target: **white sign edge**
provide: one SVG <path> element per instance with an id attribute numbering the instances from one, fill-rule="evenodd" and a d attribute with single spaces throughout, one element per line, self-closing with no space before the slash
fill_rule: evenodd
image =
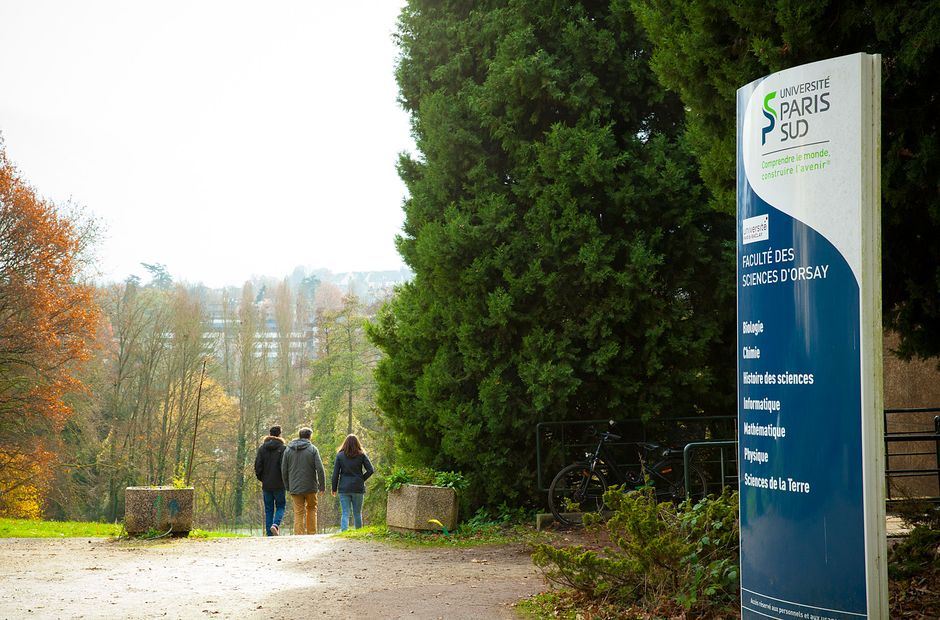
<path id="1" fill-rule="evenodd" d="M 860 326 L 863 498 L 865 522 L 867 605 L 870 618 L 888 618 L 887 555 L 883 377 L 882 281 L 881 236 L 881 55 L 862 55 L 861 88 L 862 133 L 861 182 L 862 195 L 861 220 L 862 279 L 860 283 Z"/>

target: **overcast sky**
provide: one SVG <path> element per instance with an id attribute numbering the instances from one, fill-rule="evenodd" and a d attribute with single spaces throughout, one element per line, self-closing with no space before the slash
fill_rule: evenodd
<path id="1" fill-rule="evenodd" d="M 175 278 L 214 285 L 239 284 L 253 274 L 286 275 L 298 264 L 336 271 L 398 269 L 402 264 L 393 242 L 403 223 L 402 202 L 406 191 L 395 170 L 398 152 L 414 150 L 406 113 L 398 106 L 394 69 L 397 54 L 392 35 L 403 0 L 285 1 L 262 2 L 134 0 L 92 1 L 0 0 L 0 126 L 8 156 L 42 195 L 57 202 L 73 201 L 85 206 L 106 224 L 106 236 L 97 251 L 105 278 L 122 279 L 132 273 L 146 275 L 139 262 L 164 262 Z"/>

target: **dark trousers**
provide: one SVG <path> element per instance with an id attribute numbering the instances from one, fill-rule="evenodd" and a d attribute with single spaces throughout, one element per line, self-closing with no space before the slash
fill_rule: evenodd
<path id="1" fill-rule="evenodd" d="M 272 535 L 270 529 L 273 524 L 280 526 L 286 507 L 286 495 L 284 489 L 272 491 L 263 490 L 263 498 L 265 517 L 265 535 Z"/>

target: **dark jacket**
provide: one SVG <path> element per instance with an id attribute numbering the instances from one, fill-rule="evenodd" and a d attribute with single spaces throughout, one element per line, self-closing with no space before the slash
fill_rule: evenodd
<path id="1" fill-rule="evenodd" d="M 320 492 L 325 490 L 325 474 L 319 452 L 309 439 L 294 439 L 288 445 L 284 453 L 281 464 L 281 474 L 285 487 L 290 494 L 304 494 Z"/>
<path id="2" fill-rule="evenodd" d="M 283 438 L 268 435 L 257 449 L 254 466 L 256 478 L 261 481 L 263 490 L 272 491 L 277 491 L 285 489 L 281 473 L 281 465 L 282 455 L 286 447 Z"/>
<path id="3" fill-rule="evenodd" d="M 365 493 L 365 481 L 374 473 L 374 469 L 367 456 L 363 453 L 355 457 L 349 457 L 342 451 L 337 453 L 334 463 L 332 475 L 332 491 L 342 493 Z"/>

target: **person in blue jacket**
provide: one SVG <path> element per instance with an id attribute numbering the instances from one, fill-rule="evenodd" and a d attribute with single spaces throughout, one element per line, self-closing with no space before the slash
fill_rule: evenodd
<path id="1" fill-rule="evenodd" d="M 374 469 L 368 457 L 363 450 L 361 444 L 356 435 L 349 434 L 338 451 L 334 463 L 332 475 L 332 494 L 335 498 L 338 492 L 342 511 L 340 526 L 342 531 L 347 531 L 349 524 L 349 517 L 351 511 L 356 529 L 362 528 L 362 516 L 361 512 L 365 490 L 365 481 L 374 473 Z"/>

